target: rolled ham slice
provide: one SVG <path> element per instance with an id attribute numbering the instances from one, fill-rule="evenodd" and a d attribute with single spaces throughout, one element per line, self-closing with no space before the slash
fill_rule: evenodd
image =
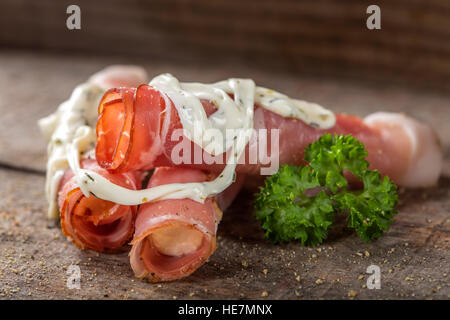
<path id="1" fill-rule="evenodd" d="M 73 172 L 70 169 L 65 172 L 60 184 L 60 191 L 58 197 L 58 203 L 61 214 L 61 225 L 63 233 L 72 240 L 75 245 L 82 249 L 92 249 L 98 251 L 106 252 L 115 251 L 119 249 L 130 240 L 134 231 L 134 225 L 137 207 L 120 205 L 104 200 L 97 198 L 93 195 L 89 197 L 85 197 L 76 183 Z M 140 187 L 139 173 L 127 173 L 113 174 L 102 168 L 100 168 L 95 160 L 87 159 L 81 162 L 81 167 L 98 173 L 113 182 L 123 187 L 135 190 Z"/>
<path id="2" fill-rule="evenodd" d="M 438 140 L 430 127 L 404 115 L 385 113 L 369 116 L 364 120 L 355 116 L 340 114 L 336 115 L 336 125 L 330 129 L 321 130 L 296 119 L 286 118 L 255 105 L 254 120 L 254 129 L 268 129 L 262 133 L 266 135 L 269 151 L 271 130 L 279 130 L 279 164 L 287 164 L 302 165 L 305 148 L 325 133 L 351 134 L 365 144 L 369 154 L 367 159 L 370 163 L 370 168 L 379 170 L 383 175 L 387 175 L 398 184 L 409 187 L 434 185 L 438 180 L 442 165 L 442 153 Z M 183 137 L 176 141 L 171 141 L 171 135 L 175 129 L 181 129 L 182 125 L 176 109 L 172 102 L 168 106 L 159 91 L 148 85 L 141 85 L 136 89 L 124 88 L 108 90 L 99 106 L 99 119 L 97 125 L 97 139 L 96 156 L 100 166 L 113 172 L 125 172 L 131 170 L 140 170 L 163 166 L 181 165 L 172 160 L 172 152 L 177 144 L 183 141 Z M 218 172 L 222 170 L 225 165 L 200 163 L 194 165 L 193 156 L 198 148 L 204 153 L 198 145 L 190 142 L 192 152 L 189 161 L 180 164 L 184 166 Z M 252 164 L 245 163 L 237 165 L 237 171 L 245 174 L 258 175 L 263 164 L 259 162 Z M 215 111 L 214 105 L 207 101 L 201 101 L 208 116 Z M 258 137 L 252 139 L 247 146 L 245 154 L 258 143 Z M 228 155 L 220 155 L 223 164 Z M 418 173 L 426 167 L 426 174 Z M 208 155 L 209 160 L 214 156 Z"/>
<path id="3" fill-rule="evenodd" d="M 215 198 L 207 198 L 203 204 L 189 199 L 172 199 L 146 203 L 140 206 L 136 221 L 136 229 L 130 254 L 130 262 L 135 275 L 140 278 L 147 278 L 153 282 L 176 280 L 190 275 L 208 260 L 217 247 L 216 240 L 216 231 L 222 216 L 222 212 L 233 200 L 242 186 L 243 178 L 239 177 L 229 188 Z M 177 183 L 200 182 L 210 180 L 213 176 L 197 169 L 174 167 L 160 167 L 155 170 L 149 182 L 148 188 L 171 183 Z"/>

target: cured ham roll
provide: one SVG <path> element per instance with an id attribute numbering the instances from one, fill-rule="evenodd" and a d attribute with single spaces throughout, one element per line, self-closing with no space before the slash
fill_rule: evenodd
<path id="1" fill-rule="evenodd" d="M 146 170 L 165 165 L 171 165 L 171 161 L 165 161 L 165 157 L 169 159 L 171 150 L 179 141 L 171 141 L 171 136 L 174 130 L 182 128 L 181 121 L 175 108 L 172 104 L 166 108 L 164 99 L 159 92 L 148 85 L 142 85 L 137 88 L 114 88 L 107 91 L 100 102 L 98 112 L 99 116 L 96 129 L 97 136 L 96 153 L 96 158 L 100 166 L 112 172 L 125 172 L 133 170 Z M 213 104 L 205 100 L 202 102 L 208 116 L 216 110 Z"/>
<path id="2" fill-rule="evenodd" d="M 76 183 L 74 173 L 70 169 L 65 172 L 60 184 L 60 191 L 58 197 L 58 203 L 61 214 L 61 225 L 63 233 L 72 240 L 75 245 L 82 249 L 90 249 L 108 252 L 118 250 L 131 239 L 133 233 L 137 207 L 120 205 L 104 200 L 97 198 L 93 195 L 89 197 L 85 197 Z M 100 168 L 95 160 L 88 160 L 81 161 L 81 167 L 98 173 L 119 185 L 134 190 L 139 189 L 140 185 L 140 180 L 137 173 L 129 173 L 113 174 L 104 169 Z"/>
<path id="3" fill-rule="evenodd" d="M 222 212 L 234 200 L 242 185 L 243 180 L 241 176 L 237 181 L 221 194 L 214 198 L 207 198 L 203 204 L 190 199 L 172 199 L 146 203 L 140 206 L 136 221 L 136 231 L 132 242 L 133 246 L 130 253 L 130 262 L 135 275 L 140 278 L 147 278 L 153 282 L 176 280 L 188 276 L 205 263 L 217 247 L 216 240 L 216 231 L 222 216 Z M 155 170 L 149 182 L 148 188 L 172 183 L 202 182 L 212 179 L 211 175 L 200 170 L 176 167 L 160 167 Z"/>
<path id="4" fill-rule="evenodd" d="M 254 127 L 257 133 L 266 135 L 267 149 L 271 150 L 270 139 L 272 129 L 279 130 L 279 164 L 289 164 L 300 165 L 304 156 L 304 149 L 325 133 L 351 134 L 365 144 L 369 154 L 367 159 L 370 163 L 370 168 L 379 170 L 383 175 L 387 175 L 398 184 L 409 187 L 434 185 L 438 180 L 442 165 L 442 153 L 437 139 L 431 128 L 415 120 L 403 115 L 387 113 L 369 116 L 364 120 L 355 116 L 340 114 L 336 115 L 336 123 L 334 127 L 325 130 L 316 128 L 300 120 L 284 117 L 256 105 L 254 113 Z M 176 141 L 170 140 L 174 130 L 182 128 L 180 117 L 172 102 L 168 106 L 159 91 L 148 85 L 142 85 L 135 89 L 112 89 L 105 94 L 99 106 L 99 119 L 97 125 L 97 139 L 96 156 L 100 166 L 113 172 L 125 172 L 131 170 L 140 170 L 163 166 L 180 165 L 172 160 L 172 152 L 175 146 L 182 141 L 182 137 Z M 194 164 L 193 155 L 197 152 L 206 153 L 199 146 L 190 141 L 192 153 L 189 160 L 181 165 L 218 172 L 223 169 L 224 164 Z M 255 165 L 246 163 L 237 165 L 237 172 L 255 175 L 260 174 L 260 170 L 264 165 L 259 160 Z M 203 106 L 208 116 L 216 110 L 211 102 L 202 100 Z M 258 136 L 247 144 L 245 155 L 258 143 Z M 209 154 L 208 159 L 219 159 L 207 162 L 224 163 L 224 154 L 214 157 Z M 268 129 L 262 133 L 257 129 Z M 417 172 L 425 169 L 425 174 Z"/>

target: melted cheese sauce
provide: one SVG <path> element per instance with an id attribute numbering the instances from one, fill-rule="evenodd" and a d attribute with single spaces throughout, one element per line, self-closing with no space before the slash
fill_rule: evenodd
<path id="1" fill-rule="evenodd" d="M 80 157 L 92 157 L 96 139 L 95 130 L 98 104 L 105 90 L 95 85 L 87 83 L 77 87 L 69 100 L 63 103 L 54 114 L 40 120 L 39 124 L 44 135 L 49 141 L 48 151 L 47 178 L 46 192 L 50 204 L 48 216 L 57 217 L 56 195 L 60 179 L 68 166 L 73 170 L 81 190 L 87 197 L 91 193 L 100 198 L 124 205 L 136 205 L 155 200 L 189 198 L 196 201 L 202 202 L 208 197 L 216 195 L 224 190 L 234 181 L 236 165 L 250 138 L 253 127 L 253 113 L 255 104 L 282 116 L 299 119 L 312 126 L 323 129 L 332 128 L 335 123 L 335 117 L 332 112 L 318 105 L 299 100 L 292 99 L 287 96 L 272 90 L 256 86 L 252 79 L 231 79 L 211 84 L 191 83 L 181 83 L 170 74 L 163 74 L 154 78 L 149 84 L 160 91 L 167 105 L 172 101 L 179 114 L 185 135 L 191 140 L 213 155 L 222 154 L 231 148 L 231 156 L 222 173 L 214 180 L 200 183 L 168 184 L 142 190 L 130 190 L 114 184 L 97 173 L 79 168 Z M 201 99 L 212 101 L 218 110 L 208 118 L 201 103 Z M 212 129 L 220 131 L 225 139 L 214 139 L 214 135 L 208 133 Z M 235 135 L 225 134 L 228 129 L 234 130 Z"/>

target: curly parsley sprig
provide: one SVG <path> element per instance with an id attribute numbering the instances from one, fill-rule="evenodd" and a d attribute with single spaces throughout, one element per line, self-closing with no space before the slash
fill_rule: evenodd
<path id="1" fill-rule="evenodd" d="M 308 166 L 297 167 L 290 165 L 282 165 L 278 172 L 265 180 L 265 184 L 255 196 L 255 215 L 260 220 L 265 231 L 265 237 L 274 243 L 300 240 L 302 245 L 318 245 L 327 237 L 327 231 L 333 222 L 334 215 L 341 212 L 348 212 L 347 222 L 349 227 L 355 229 L 360 238 L 368 242 L 381 236 L 383 232 L 388 230 L 394 216 L 398 212 L 393 208 L 397 203 L 397 187 L 386 176 L 382 179 L 380 173 L 375 170 L 368 170 L 369 163 L 364 159 L 368 154 L 363 144 L 350 135 L 345 136 L 325 134 L 305 149 L 305 160 L 309 162 Z M 364 190 L 349 190 L 347 180 L 344 175 L 344 171 L 349 171 L 363 182 Z"/>

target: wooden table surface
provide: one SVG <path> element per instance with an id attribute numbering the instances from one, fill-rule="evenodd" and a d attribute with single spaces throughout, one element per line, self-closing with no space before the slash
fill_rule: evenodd
<path id="1" fill-rule="evenodd" d="M 129 60 L 114 58 L 54 55 L 45 53 L 35 54 L 11 51 L 0 51 L 0 294 L 3 299 L 171 299 L 322 299 L 416 298 L 449 299 L 450 241 L 450 96 L 442 92 L 434 92 L 393 86 L 388 83 L 372 83 L 317 77 L 295 77 L 289 74 L 271 73 L 232 64 L 205 68 L 196 64 L 185 65 L 156 61 Z M 112 63 L 143 63 L 151 76 L 168 71 L 185 81 L 214 81 L 229 77 L 251 77 L 259 84 L 279 90 L 293 96 L 319 103 L 336 111 L 356 114 L 361 116 L 380 110 L 403 112 L 431 124 L 441 139 L 445 156 L 444 170 L 437 186 L 429 189 L 401 190 L 396 221 L 387 234 L 371 244 L 362 243 L 356 235 L 346 228 L 344 221 L 339 221 L 323 244 L 313 248 L 302 247 L 297 243 L 274 246 L 263 239 L 262 232 L 251 211 L 250 194 L 242 194 L 225 214 L 219 229 L 218 249 L 207 263 L 187 279 L 164 284 L 151 284 L 135 278 L 129 265 L 127 252 L 116 254 L 101 254 L 91 251 L 80 251 L 64 238 L 57 223 L 46 218 L 47 205 L 44 194 L 45 144 L 36 125 L 38 119 L 54 111 L 59 103 L 67 99 L 75 86 L 87 79 L 89 75 Z M 381 267 L 381 289 L 368 290 L 365 286 L 368 276 L 366 269 L 372 263 Z M 67 288 L 67 268 L 74 263 L 81 268 L 81 286 L 80 290 Z"/>

